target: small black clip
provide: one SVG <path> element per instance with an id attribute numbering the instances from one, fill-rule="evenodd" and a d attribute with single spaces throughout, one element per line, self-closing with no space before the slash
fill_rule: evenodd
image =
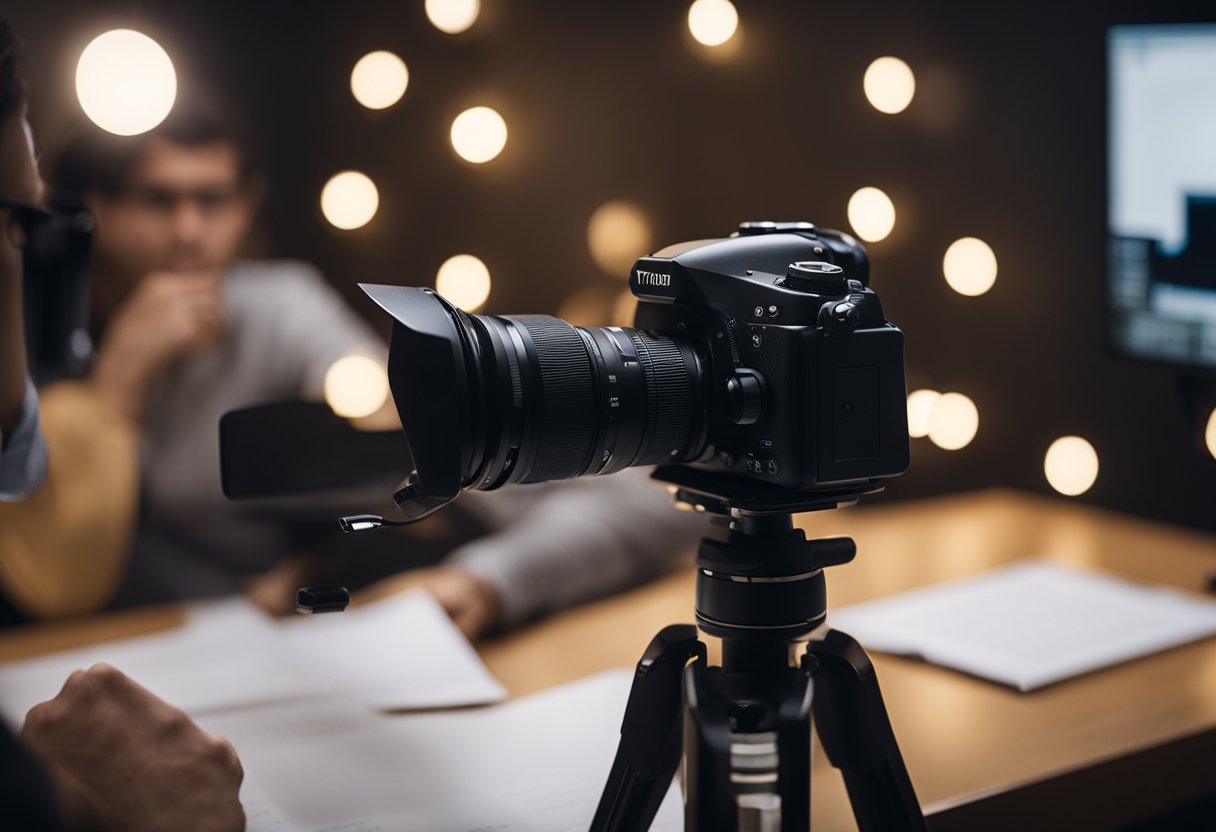
<path id="1" fill-rule="evenodd" d="M 349 604 L 350 596 L 348 589 L 344 587 L 300 587 L 297 592 L 296 606 L 297 612 L 308 614 L 335 612 L 340 612 L 345 610 Z"/>

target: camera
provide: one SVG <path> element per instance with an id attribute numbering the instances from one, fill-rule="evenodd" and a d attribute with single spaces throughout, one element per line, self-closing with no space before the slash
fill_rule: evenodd
<path id="1" fill-rule="evenodd" d="M 576 327 L 548 315 L 495 316 L 467 314 L 430 289 L 363 284 L 364 291 L 394 319 L 388 368 L 390 385 L 409 448 L 412 469 L 393 495 L 407 519 L 420 519 L 466 490 L 611 473 L 630 466 L 673 464 L 755 492 L 815 492 L 901 474 L 909 461 L 902 332 L 885 319 L 879 298 L 869 286 L 869 262 L 864 248 L 852 236 L 804 222 L 747 222 L 731 236 L 680 243 L 639 259 L 630 272 L 630 289 L 640 299 L 634 327 Z"/>

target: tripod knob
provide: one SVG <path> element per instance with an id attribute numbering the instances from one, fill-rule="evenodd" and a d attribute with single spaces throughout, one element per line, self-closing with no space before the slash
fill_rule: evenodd
<path id="1" fill-rule="evenodd" d="M 831 537 L 819 538 L 808 541 L 814 566 L 820 568 L 846 564 L 854 559 L 857 549 L 854 540 L 847 536 L 835 536 Z"/>

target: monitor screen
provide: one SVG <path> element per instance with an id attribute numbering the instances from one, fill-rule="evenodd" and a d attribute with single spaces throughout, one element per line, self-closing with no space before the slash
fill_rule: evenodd
<path id="1" fill-rule="evenodd" d="M 1112 344 L 1123 354 L 1180 364 L 1216 368 L 1216 24 L 1115 26 L 1108 32 L 1109 307 Z"/>

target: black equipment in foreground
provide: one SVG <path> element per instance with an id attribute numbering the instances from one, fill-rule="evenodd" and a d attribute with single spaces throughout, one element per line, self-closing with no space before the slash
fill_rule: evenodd
<path id="1" fill-rule="evenodd" d="M 870 660 L 857 642 L 845 633 L 821 628 L 827 619 L 824 568 L 850 562 L 857 549 L 847 536 L 812 540 L 793 527 L 792 514 L 846 505 L 882 488 L 873 482 L 808 493 L 752 490 L 736 497 L 737 486 L 713 476 L 666 465 L 654 475 L 677 486 L 676 498 L 712 515 L 721 533 L 702 539 L 697 556 L 696 625 L 671 625 L 653 639 L 638 665 L 623 722 L 620 745 L 591 828 L 593 832 L 622 832 L 648 829 L 683 758 L 685 829 L 700 832 L 806 832 L 810 827 L 811 738 L 812 712 L 829 761 L 842 772 L 858 827 L 863 832 L 927 829 L 896 741 Z M 722 640 L 722 667 L 710 667 L 697 629 Z"/>

